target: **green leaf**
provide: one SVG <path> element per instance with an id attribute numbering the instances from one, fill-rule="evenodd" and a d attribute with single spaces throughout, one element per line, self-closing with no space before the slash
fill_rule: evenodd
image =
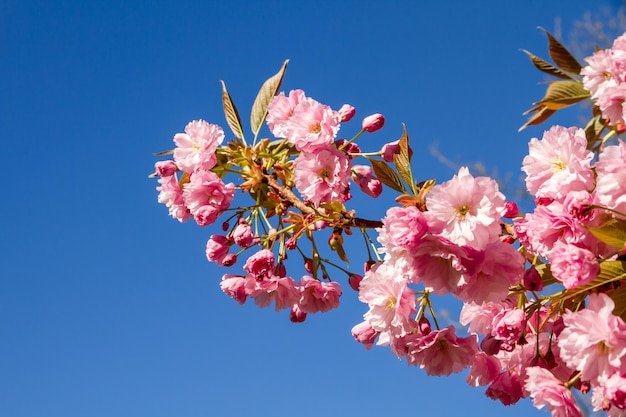
<path id="1" fill-rule="evenodd" d="M 608 292 L 609 297 L 614 301 L 615 305 L 613 312 L 613 314 L 622 318 L 622 319 L 626 319 L 626 285 L 621 285 L 620 287 L 614 290 Z"/>
<path id="2" fill-rule="evenodd" d="M 549 52 L 552 59 L 559 68 L 572 74 L 579 75 L 582 67 L 569 51 L 545 29 L 541 28 L 546 34 L 549 40 Z"/>
<path id="3" fill-rule="evenodd" d="M 600 227 L 596 228 L 592 227 L 586 227 L 594 236 L 604 243 L 619 248 L 624 248 L 626 241 L 626 220 L 611 219 Z"/>
<path id="4" fill-rule="evenodd" d="M 558 78 L 567 79 L 573 79 L 570 75 L 556 67 L 548 62 L 526 50 L 522 49 L 523 52 L 527 54 L 534 66 L 539 70 L 550 75 L 554 76 Z"/>
<path id="5" fill-rule="evenodd" d="M 170 150 L 158 152 L 153 155 L 155 156 L 162 156 L 169 155 L 174 153 L 174 149 L 170 149 Z"/>
<path id="6" fill-rule="evenodd" d="M 377 160 L 371 159 L 370 161 L 373 169 L 376 176 L 382 183 L 395 190 L 401 193 L 405 193 L 406 190 L 401 180 L 393 169 L 385 162 L 381 160 Z"/>
<path id="7" fill-rule="evenodd" d="M 410 162 L 412 157 L 413 152 L 411 148 L 410 148 L 408 135 L 406 129 L 406 125 L 403 124 L 403 132 L 402 136 L 399 140 L 398 145 L 398 150 L 400 154 L 404 154 L 407 160 Z"/>
<path id="8" fill-rule="evenodd" d="M 222 94 L 223 110 L 224 108 L 225 117 L 228 124 L 234 134 L 236 138 L 241 139 L 244 137 L 240 117 L 236 107 L 233 102 L 229 93 L 228 92 L 224 81 L 220 80 L 223 89 Z"/>
<path id="9" fill-rule="evenodd" d="M 405 125 L 403 129 L 403 134 L 398 143 L 398 153 L 394 154 L 394 163 L 399 174 L 402 178 L 409 186 L 414 195 L 415 193 L 415 186 L 411 169 L 410 164 L 412 156 L 412 151 L 410 147 L 408 136 Z"/>
<path id="10" fill-rule="evenodd" d="M 253 104 L 250 119 L 250 123 L 252 131 L 256 138 L 267 115 L 267 107 L 280 88 L 289 61 L 287 58 L 284 62 L 280 70 L 274 75 L 264 82 L 264 83 L 261 87 Z"/>
<path id="11" fill-rule="evenodd" d="M 600 263 L 600 271 L 597 278 L 592 283 L 592 284 L 598 281 L 602 283 L 605 283 L 617 281 L 626 277 L 626 262 L 622 261 L 605 261 Z M 588 287 L 591 284 L 587 284 Z"/>
<path id="12" fill-rule="evenodd" d="M 551 110 L 557 110 L 569 106 L 587 98 L 590 96 L 589 92 L 585 90 L 581 82 L 576 80 L 571 81 L 558 81 L 550 83 L 543 99 L 536 103 Z"/>

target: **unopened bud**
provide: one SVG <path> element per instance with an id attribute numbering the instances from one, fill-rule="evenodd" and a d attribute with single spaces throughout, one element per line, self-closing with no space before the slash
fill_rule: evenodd
<path id="1" fill-rule="evenodd" d="M 229 223 L 225 221 L 225 223 L 224 221 L 222 225 L 222 229 L 225 233 L 229 228 Z"/>
<path id="2" fill-rule="evenodd" d="M 304 267 L 306 271 L 310 274 L 313 274 L 313 260 L 310 258 L 306 258 L 304 263 Z"/>
<path id="3" fill-rule="evenodd" d="M 543 287 L 543 281 L 539 273 L 534 266 L 524 272 L 523 279 L 523 284 L 525 288 L 531 291 L 541 291 Z"/>
<path id="4" fill-rule="evenodd" d="M 351 120 L 354 116 L 356 112 L 355 108 L 352 106 L 348 104 L 344 104 L 339 110 L 338 112 L 341 118 L 342 123 L 343 122 L 347 122 Z"/>
<path id="5" fill-rule="evenodd" d="M 505 212 L 502 216 L 506 218 L 511 218 L 511 219 L 519 216 L 520 215 L 518 205 L 514 202 L 506 202 L 505 205 Z"/>
<path id="6" fill-rule="evenodd" d="M 237 260 L 237 256 L 234 254 L 229 254 L 225 256 L 222 262 L 224 266 L 229 267 L 235 264 Z"/>
<path id="7" fill-rule="evenodd" d="M 364 278 L 360 275 L 356 274 L 353 274 L 349 276 L 348 281 L 349 284 L 352 289 L 358 292 L 360 284 L 363 279 Z"/>
<path id="8" fill-rule="evenodd" d="M 383 159 L 387 162 L 392 163 L 394 162 L 394 154 L 397 152 L 399 140 L 396 140 L 396 141 L 385 144 L 381 149 L 381 155 Z"/>
<path id="9" fill-rule="evenodd" d="M 289 237 L 285 242 L 285 248 L 288 250 L 292 250 L 296 248 L 297 246 L 297 240 L 292 237 Z"/>
<path id="10" fill-rule="evenodd" d="M 385 120 L 383 115 L 379 113 L 368 116 L 362 120 L 362 129 L 370 133 L 380 130 L 384 125 Z"/>
<path id="11" fill-rule="evenodd" d="M 297 304 L 295 304 L 292 308 L 290 312 L 290 321 L 294 323 L 301 323 L 305 321 L 307 316 L 307 313 L 303 312 Z"/>
<path id="12" fill-rule="evenodd" d="M 167 161 L 159 161 L 155 163 L 155 170 L 157 174 L 161 177 L 168 177 L 172 175 L 177 171 L 177 167 L 176 165 L 173 161 L 169 160 Z"/>
<path id="13" fill-rule="evenodd" d="M 431 325 L 429 321 L 426 317 L 422 317 L 418 322 L 418 327 L 420 331 L 424 336 L 428 335 L 431 331 Z"/>

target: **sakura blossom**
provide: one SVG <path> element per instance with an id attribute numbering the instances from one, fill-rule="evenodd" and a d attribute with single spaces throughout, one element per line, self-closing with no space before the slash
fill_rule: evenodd
<path id="1" fill-rule="evenodd" d="M 601 269 L 596 259 L 596 255 L 589 250 L 573 245 L 557 242 L 553 248 L 549 255 L 552 275 L 557 279 L 562 282 L 565 287 L 569 289 L 579 287 L 588 283 L 595 279 Z"/>
<path id="2" fill-rule="evenodd" d="M 350 162 L 345 153 L 342 152 L 333 147 L 321 149 L 314 153 L 304 153 L 297 158 L 294 163 L 294 181 L 297 189 L 304 197 L 312 202 L 317 206 L 323 203 L 333 201 L 345 201 L 349 185 L 348 179 L 350 175 Z"/>
<path id="3" fill-rule="evenodd" d="M 614 145 L 606 146 L 603 151 L 599 154 L 598 161 L 595 165 L 597 176 L 597 182 L 595 192 L 600 203 L 605 206 L 618 211 L 622 213 L 626 213 L 626 171 L 624 167 L 626 164 L 626 143 L 619 139 L 618 145 Z"/>
<path id="4" fill-rule="evenodd" d="M 175 174 L 170 176 L 166 176 L 159 178 L 159 182 L 160 186 L 156 188 L 159 193 L 158 198 L 158 202 L 166 205 L 169 210 L 170 216 L 181 222 L 187 221 L 191 216 L 190 210 L 185 204 L 183 197 L 183 193 Z"/>
<path id="5" fill-rule="evenodd" d="M 325 312 L 338 307 L 340 302 L 339 298 L 342 294 L 341 286 L 336 282 L 322 282 L 309 276 L 304 276 L 301 280 L 298 286 L 301 295 L 298 305 L 299 309 L 305 313 Z"/>
<path id="6" fill-rule="evenodd" d="M 234 197 L 235 189 L 235 185 L 231 183 L 225 185 L 222 181 L 216 174 L 210 171 L 198 171 L 189 176 L 189 182 L 184 185 L 183 194 L 183 200 L 196 221 L 199 225 L 204 226 L 214 223 L 221 211 L 229 208 L 231 202 Z"/>
<path id="7" fill-rule="evenodd" d="M 587 148 L 587 141 L 584 130 L 573 127 L 567 128 L 560 126 L 554 126 L 545 132 L 541 140 L 534 138 L 529 142 L 529 153 L 522 162 L 522 169 L 526 174 L 526 183 L 529 193 L 534 196 L 562 200 L 571 191 L 591 190 L 594 185 L 594 176 L 590 166 L 594 155 Z"/>
<path id="8" fill-rule="evenodd" d="M 527 370 L 527 378 L 525 384 L 525 388 L 533 400 L 533 404 L 540 409 L 547 406 L 553 417 L 582 417 L 583 415 L 579 408 L 577 407 L 575 399 L 569 389 L 548 370 L 540 367 L 529 367 Z"/>
<path id="9" fill-rule="evenodd" d="M 470 246 L 479 250 L 485 249 L 488 243 L 497 239 L 500 232 L 500 218 L 504 211 L 505 200 L 503 194 L 499 192 L 497 183 L 492 179 L 485 177 L 472 177 L 467 167 L 462 167 L 452 179 L 442 184 L 434 186 L 428 196 L 428 210 L 425 214 L 427 218 L 431 233 L 443 237 L 460 246 Z"/>
<path id="10" fill-rule="evenodd" d="M 179 133 L 174 136 L 174 142 L 176 146 L 173 153 L 174 159 L 178 168 L 185 172 L 192 173 L 199 170 L 208 170 L 214 167 L 217 161 L 215 152 L 217 148 L 223 141 L 224 137 L 224 133 L 221 127 L 217 125 L 209 123 L 203 120 L 194 120 L 185 126 L 185 133 Z"/>

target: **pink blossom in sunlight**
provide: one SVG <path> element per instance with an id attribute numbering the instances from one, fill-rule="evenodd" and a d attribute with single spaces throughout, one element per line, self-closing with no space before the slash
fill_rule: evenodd
<path id="1" fill-rule="evenodd" d="M 558 343 L 561 357 L 568 366 L 582 372 L 582 379 L 593 383 L 616 372 L 626 373 L 626 325 L 621 318 L 612 314 L 615 305 L 612 299 L 605 294 L 590 294 L 587 308 L 574 312 L 566 312 L 563 317 L 565 327 L 559 336 Z"/>
<path id="2" fill-rule="evenodd" d="M 234 299 L 240 304 L 244 304 L 246 300 L 247 296 L 245 286 L 246 281 L 244 277 L 237 275 L 229 274 L 225 274 L 222 278 L 220 285 L 222 291 Z"/>
<path id="3" fill-rule="evenodd" d="M 475 334 L 465 337 L 458 337 L 455 333 L 454 326 L 450 326 L 441 330 L 434 330 L 420 339 L 418 343 L 410 348 L 408 356 L 417 364 L 429 375 L 441 376 L 459 372 L 472 364 L 476 353 L 478 352 L 478 339 Z"/>
<path id="4" fill-rule="evenodd" d="M 498 359 L 493 356 L 490 356 L 480 351 L 476 353 L 476 354 L 467 377 L 466 378 L 466 382 L 473 387 L 489 385 L 496 379 L 502 367 Z"/>
<path id="5" fill-rule="evenodd" d="M 362 129 L 367 132 L 372 133 L 381 129 L 384 125 L 385 120 L 382 114 L 377 113 L 371 115 L 364 118 L 362 122 Z"/>
<path id="6" fill-rule="evenodd" d="M 356 325 L 352 329 L 352 334 L 356 341 L 363 344 L 366 349 L 370 350 L 375 342 L 378 334 L 366 320 Z"/>
<path id="7" fill-rule="evenodd" d="M 594 280 L 600 271 L 600 267 L 593 252 L 575 245 L 569 245 L 561 242 L 557 242 L 550 253 L 548 258 L 551 264 L 551 274 L 558 280 L 564 284 L 565 288 L 570 289 L 585 285 Z"/>
<path id="8" fill-rule="evenodd" d="M 620 140 L 617 145 L 606 146 L 599 155 L 597 163 L 595 165 L 597 176 L 597 183 L 595 191 L 600 204 L 621 212 L 626 214 L 626 168 L 626 143 Z"/>
<path id="9" fill-rule="evenodd" d="M 289 122 L 294 113 L 295 109 L 299 103 L 304 101 L 306 98 L 304 91 L 300 90 L 293 90 L 289 92 L 289 96 L 285 96 L 284 91 L 274 97 L 268 106 L 266 121 L 270 130 L 275 137 L 280 138 L 285 138 L 288 136 L 289 128 Z"/>
<path id="10" fill-rule="evenodd" d="M 248 258 L 244 264 L 243 269 L 251 274 L 256 277 L 262 277 L 275 274 L 275 260 L 273 252 L 267 249 L 262 249 L 257 252 Z"/>
<path id="11" fill-rule="evenodd" d="M 432 233 L 443 237 L 460 246 L 470 246 L 481 251 L 488 243 L 498 239 L 500 232 L 500 218 L 504 211 L 505 200 L 503 194 L 498 191 L 498 185 L 493 179 L 485 177 L 478 177 L 474 178 L 466 167 L 462 167 L 452 179 L 442 184 L 436 186 L 429 192 L 427 200 L 428 210 L 425 214 Z"/>
<path id="12" fill-rule="evenodd" d="M 158 202 L 166 205 L 169 210 L 169 215 L 181 222 L 187 221 L 191 216 L 189 209 L 185 204 L 183 197 L 183 193 L 179 185 L 176 175 L 170 175 L 172 176 L 161 177 L 158 181 L 160 185 L 156 188 L 159 193 L 158 198 Z"/>
<path id="13" fill-rule="evenodd" d="M 384 226 L 379 231 L 378 241 L 383 245 L 385 252 L 393 256 L 398 255 L 405 252 L 412 253 L 417 249 L 420 239 L 424 236 L 428 229 L 426 218 L 423 212 L 414 206 L 409 206 L 405 207 L 393 207 L 389 208 L 383 221 Z"/>
<path id="14" fill-rule="evenodd" d="M 486 336 L 492 334 L 494 318 L 501 312 L 512 307 L 509 303 L 499 302 L 490 302 L 479 304 L 472 302 L 465 302 L 460 314 L 460 323 L 465 326 L 469 324 L 469 331 L 478 333 Z"/>
<path id="15" fill-rule="evenodd" d="M 335 282 L 322 282 L 310 276 L 304 276 L 301 280 L 298 287 L 300 291 L 301 295 L 298 305 L 301 311 L 308 313 L 325 312 L 330 310 L 339 306 L 342 293 L 339 283 Z"/>
<path id="16" fill-rule="evenodd" d="M 499 400 L 503 405 L 508 406 L 515 404 L 524 396 L 522 384 L 517 373 L 511 369 L 500 373 L 488 387 L 485 393 L 488 397 L 494 400 Z"/>
<path id="17" fill-rule="evenodd" d="M 198 224 L 202 226 L 213 223 L 221 211 L 228 209 L 235 193 L 235 187 L 233 183 L 224 184 L 220 178 L 214 173 L 210 171 L 198 171 L 190 175 L 189 182 L 184 185 L 183 194 L 183 198 L 185 203 Z"/>
<path id="18" fill-rule="evenodd" d="M 369 308 L 364 317 L 374 330 L 381 333 L 378 344 L 383 345 L 389 344 L 393 338 L 402 336 L 413 330 L 416 325 L 412 315 L 416 313 L 415 306 L 415 292 L 407 286 L 407 280 L 404 272 L 395 262 L 385 262 L 373 270 L 368 271 L 361 283 L 359 289 L 359 300 L 368 304 Z"/>
<path id="19" fill-rule="evenodd" d="M 327 149 L 332 145 L 340 127 L 341 117 L 338 112 L 334 111 L 328 106 L 320 103 L 311 98 L 306 97 L 298 103 L 286 127 L 285 137 L 295 146 L 298 151 L 313 152 L 319 149 Z"/>
<path id="20" fill-rule="evenodd" d="M 232 238 L 237 245 L 243 248 L 249 247 L 253 243 L 254 234 L 250 225 L 246 222 L 242 222 L 236 226 L 233 232 Z"/>
<path id="21" fill-rule="evenodd" d="M 526 185 L 530 194 L 537 197 L 546 197 L 561 200 L 571 191 L 582 191 L 591 190 L 594 186 L 594 176 L 590 164 L 594 156 L 593 152 L 587 150 L 587 141 L 584 130 L 573 127 L 568 129 L 561 126 L 554 126 L 545 132 L 541 141 L 534 137 L 529 144 L 529 153 L 523 160 L 522 169 L 526 174 Z"/>
<path id="22" fill-rule="evenodd" d="M 229 249 L 231 243 L 227 237 L 221 235 L 213 234 L 207 242 L 206 247 L 206 256 L 209 262 L 215 262 L 218 266 L 222 266 L 224 259 L 228 253 Z"/>
<path id="23" fill-rule="evenodd" d="M 262 308 L 269 306 L 273 301 L 275 304 L 275 310 L 291 309 L 293 305 L 297 303 L 300 297 L 300 292 L 296 287 L 296 283 L 291 277 L 280 277 L 273 275 L 256 276 L 249 273 L 246 277 L 246 292 L 250 297 L 254 298 L 256 304 Z"/>
<path id="24" fill-rule="evenodd" d="M 196 120 L 189 123 L 185 128 L 185 133 L 179 133 L 174 136 L 174 142 L 176 145 L 173 155 L 176 164 L 180 170 L 190 173 L 200 170 L 208 170 L 214 167 L 217 161 L 215 152 L 217 148 L 222 142 L 224 138 L 224 133 L 221 127 L 214 124 L 210 124 L 203 120 Z"/>
<path id="25" fill-rule="evenodd" d="M 349 188 L 350 162 L 347 156 L 342 152 L 333 147 L 326 148 L 313 153 L 303 153 L 294 161 L 294 182 L 296 187 L 305 199 L 312 201 L 317 207 L 322 203 L 333 201 L 345 201 L 346 192 Z"/>
<path id="26" fill-rule="evenodd" d="M 583 417 L 582 413 L 576 404 L 576 401 L 569 389 L 548 370 L 540 367 L 529 367 L 527 370 L 527 378 L 525 383 L 525 387 L 533 401 L 534 406 L 539 409 L 547 406 L 553 417 Z"/>

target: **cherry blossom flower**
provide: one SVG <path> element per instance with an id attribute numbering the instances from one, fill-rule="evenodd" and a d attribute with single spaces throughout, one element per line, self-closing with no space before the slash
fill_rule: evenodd
<path id="1" fill-rule="evenodd" d="M 431 233 L 439 235 L 460 246 L 470 246 L 479 250 L 485 249 L 488 243 L 498 239 L 500 232 L 500 217 L 504 212 L 504 195 L 498 191 L 498 185 L 494 180 L 486 177 L 472 177 L 467 167 L 462 167 L 452 179 L 442 184 L 436 186 L 429 192 L 427 202 L 428 210 L 426 214 Z"/>
<path id="2" fill-rule="evenodd" d="M 230 240 L 226 237 L 221 235 L 213 234 L 207 242 L 206 247 L 206 256 L 209 262 L 215 262 L 218 266 L 222 266 L 224 259 L 228 253 L 230 245 Z"/>
<path id="3" fill-rule="evenodd" d="M 338 132 L 341 122 L 341 117 L 338 112 L 334 111 L 328 106 L 320 103 L 311 98 L 306 97 L 298 103 L 286 127 L 285 137 L 295 146 L 298 151 L 313 152 L 319 149 L 325 149 L 331 146 Z"/>
<path id="4" fill-rule="evenodd" d="M 169 215 L 181 222 L 187 221 L 191 216 L 189 209 L 185 204 L 183 197 L 183 193 L 179 185 L 176 175 L 160 177 L 158 181 L 160 186 L 156 188 L 159 193 L 158 198 L 158 202 L 166 205 L 169 210 Z"/>
<path id="5" fill-rule="evenodd" d="M 540 409 L 546 406 L 551 413 L 553 417 L 580 417 L 584 416 L 577 406 L 576 401 L 569 389 L 548 370 L 540 367 L 530 367 L 526 369 L 527 377 L 525 384 L 525 388 L 529 393 L 535 407 Z"/>
<path id="6" fill-rule="evenodd" d="M 382 182 L 374 176 L 373 172 L 371 167 L 366 165 L 354 165 L 352 167 L 351 178 L 359 187 L 363 192 L 371 197 L 375 198 L 379 197 L 383 190 Z"/>
<path id="7" fill-rule="evenodd" d="M 547 197 L 561 200 L 571 191 L 591 190 L 594 185 L 594 177 L 590 164 L 594 154 L 587 149 L 587 141 L 584 130 L 573 127 L 569 129 L 561 126 L 554 126 L 544 132 L 543 139 L 532 138 L 529 144 L 529 154 L 523 159 L 522 170 L 527 174 L 526 181 L 527 188 L 531 195 L 538 197 Z"/>
<path id="8" fill-rule="evenodd" d="M 209 123 L 203 120 L 196 120 L 189 123 L 185 128 L 185 133 L 179 133 L 174 136 L 174 143 L 177 144 L 173 154 L 174 160 L 178 168 L 186 172 L 191 173 L 200 170 L 208 170 L 214 167 L 217 161 L 215 152 L 217 148 L 222 142 L 224 138 L 224 133 L 221 127 L 217 125 Z"/>
<path id="9" fill-rule="evenodd" d="M 333 201 L 345 201 L 345 195 L 348 189 L 349 185 L 348 179 L 350 174 L 350 162 L 346 155 L 342 152 L 333 147 L 326 148 L 313 153 L 303 153 L 294 161 L 294 182 L 299 192 L 307 199 L 311 201 L 317 206 L 323 203 Z"/>
<path id="10" fill-rule="evenodd" d="M 518 373 L 513 370 L 507 370 L 500 373 L 489 386 L 485 392 L 488 397 L 494 400 L 499 400 L 503 405 L 508 406 L 515 404 L 523 397 L 523 388 Z"/>
<path id="11" fill-rule="evenodd" d="M 262 249 L 248 258 L 243 267 L 243 269 L 251 274 L 256 277 L 261 278 L 269 275 L 273 275 L 275 271 L 275 258 L 273 252 L 267 249 Z"/>
<path id="12" fill-rule="evenodd" d="M 250 225 L 244 221 L 244 222 L 238 224 L 235 228 L 233 232 L 232 237 L 233 241 L 239 246 L 243 248 L 249 247 L 252 243 L 254 238 L 254 234 Z"/>
<path id="13" fill-rule="evenodd" d="M 615 304 L 606 294 L 590 294 L 587 307 L 577 312 L 568 312 L 563 315 L 565 327 L 559 336 L 558 343 L 561 357 L 568 366 L 582 372 L 582 379 L 595 383 L 601 378 L 606 377 L 618 371 L 626 374 L 626 325 L 621 318 L 612 314 Z"/>
<path id="14" fill-rule="evenodd" d="M 566 289 L 570 289 L 582 286 L 594 280 L 600 271 L 600 267 L 593 252 L 575 245 L 570 245 L 557 241 L 549 255 L 549 260 L 551 264 L 551 274 L 558 280 L 562 282 Z"/>
<path id="15" fill-rule="evenodd" d="M 301 296 L 298 305 L 301 311 L 307 313 L 325 312 L 338 307 L 340 302 L 339 297 L 343 294 L 340 285 L 336 282 L 322 282 L 309 276 L 304 276 L 299 283 L 299 288 Z"/>
<path id="16" fill-rule="evenodd" d="M 391 339 L 402 336 L 413 330 L 417 324 L 411 316 L 416 313 L 415 306 L 415 292 L 407 286 L 407 280 L 404 272 L 396 262 L 386 262 L 367 272 L 359 287 L 359 300 L 369 305 L 369 310 L 365 313 L 364 318 L 372 327 L 375 331 L 380 332 L 378 345 L 386 345 L 390 343 Z"/>
<path id="17" fill-rule="evenodd" d="M 500 372 L 502 367 L 498 359 L 493 356 L 489 356 L 483 352 L 477 352 L 472 363 L 470 370 L 466 379 L 467 384 L 474 387 L 489 385 L 494 381 Z"/>
<path id="18" fill-rule="evenodd" d="M 399 255 L 403 253 L 413 253 L 417 248 L 420 242 L 420 239 L 424 236 L 428 229 L 427 221 L 424 213 L 414 206 L 409 206 L 405 207 L 393 207 L 387 210 L 386 216 L 383 220 L 384 227 L 379 230 L 378 241 L 382 244 L 385 252 L 393 256 Z"/>
<path id="19" fill-rule="evenodd" d="M 280 277 L 272 274 L 268 275 L 262 275 L 256 276 L 251 274 L 247 274 L 245 283 L 246 287 L 246 293 L 250 296 L 254 298 L 256 304 L 262 308 L 269 306 L 273 301 L 275 304 L 275 310 L 277 311 L 290 308 L 297 303 L 300 297 L 300 293 L 296 287 L 295 281 L 290 277 Z"/>
<path id="20" fill-rule="evenodd" d="M 370 350 L 375 342 L 378 334 L 366 320 L 356 325 L 352 329 L 352 334 L 356 341 L 363 344 L 366 349 Z"/>
<path id="21" fill-rule="evenodd" d="M 601 204 L 626 214 L 626 168 L 626 143 L 619 139 L 618 145 L 606 146 L 603 151 L 599 154 L 598 161 L 595 165 L 597 176 L 597 181 L 595 193 L 600 203 Z"/>
<path id="22" fill-rule="evenodd" d="M 295 109 L 299 103 L 305 101 L 306 97 L 304 91 L 300 90 L 293 90 L 289 92 L 289 96 L 285 96 L 284 91 L 274 97 L 268 106 L 266 121 L 270 130 L 275 137 L 280 138 L 285 138 L 288 136 L 289 128 L 289 122 L 294 113 Z"/>
<path id="23" fill-rule="evenodd" d="M 233 183 L 224 184 L 220 178 L 214 173 L 210 171 L 198 171 L 190 175 L 189 182 L 184 185 L 183 194 L 183 199 L 197 223 L 203 227 L 216 221 L 221 211 L 228 209 L 235 193 L 235 187 Z"/>
<path id="24" fill-rule="evenodd" d="M 222 278 L 220 285 L 222 291 L 234 299 L 240 304 L 244 304 L 246 300 L 247 296 L 245 285 L 246 281 L 244 277 L 237 275 L 229 274 L 225 274 Z"/>

